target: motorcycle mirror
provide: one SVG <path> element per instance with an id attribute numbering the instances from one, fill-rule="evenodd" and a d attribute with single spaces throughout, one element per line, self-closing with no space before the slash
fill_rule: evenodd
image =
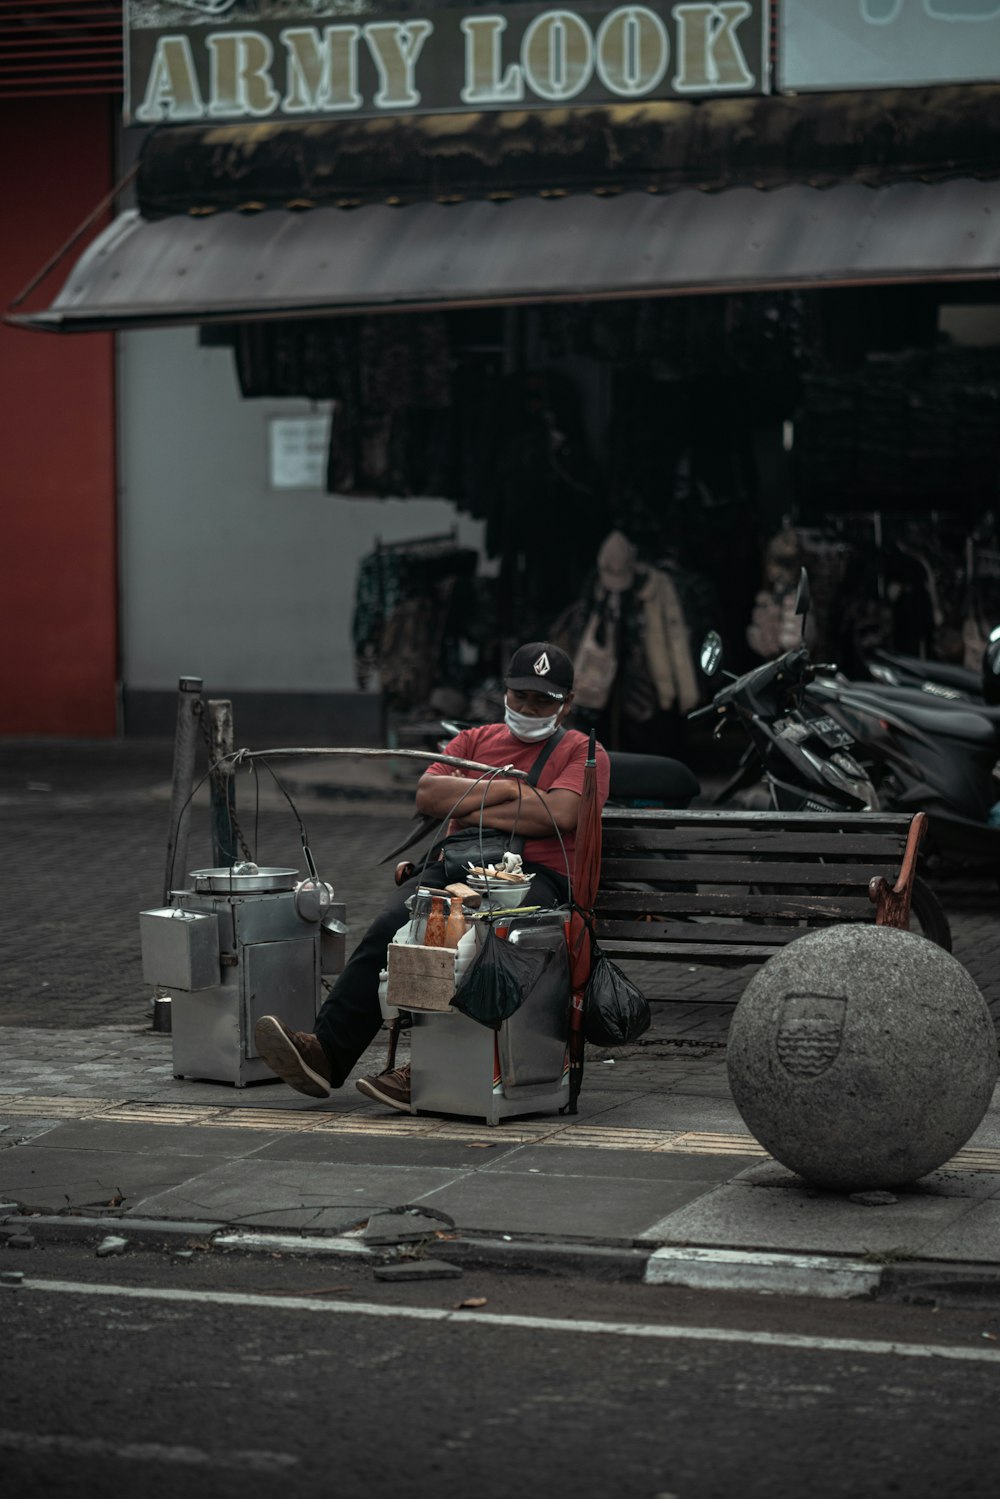
<path id="1" fill-rule="evenodd" d="M 723 656 L 723 643 L 721 637 L 717 631 L 712 630 L 707 633 L 702 642 L 700 656 L 700 663 L 703 673 L 708 677 L 714 676 L 718 670 Z"/>
<path id="2" fill-rule="evenodd" d="M 804 630 L 806 618 L 810 610 L 811 598 L 809 581 L 806 569 L 801 567 L 795 602 L 795 614 L 802 617 Z"/>

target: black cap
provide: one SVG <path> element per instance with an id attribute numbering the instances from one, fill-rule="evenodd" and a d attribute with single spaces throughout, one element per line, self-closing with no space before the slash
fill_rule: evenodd
<path id="1" fill-rule="evenodd" d="M 506 675 L 506 686 L 514 690 L 540 692 L 561 700 L 572 692 L 574 673 L 572 661 L 564 651 L 549 642 L 534 642 L 523 645 L 515 651 L 509 663 Z"/>

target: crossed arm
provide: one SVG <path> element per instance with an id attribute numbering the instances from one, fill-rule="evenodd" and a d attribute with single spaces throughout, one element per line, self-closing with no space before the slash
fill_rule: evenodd
<path id="1" fill-rule="evenodd" d="M 449 815 L 462 827 L 478 827 L 481 813 L 483 825 L 501 831 L 512 831 L 516 825 L 517 834 L 529 837 L 544 837 L 553 835 L 553 819 L 562 834 L 573 832 L 576 828 L 581 797 L 577 793 L 563 788 L 545 792 L 527 785 L 525 781 L 502 777 L 476 782 L 460 772 L 446 775 L 423 774 L 416 790 L 416 808 L 419 813 L 442 820 Z M 463 794 L 463 780 L 467 788 Z"/>

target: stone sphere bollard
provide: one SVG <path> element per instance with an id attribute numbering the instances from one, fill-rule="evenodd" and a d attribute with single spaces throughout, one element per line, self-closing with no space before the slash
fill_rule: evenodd
<path id="1" fill-rule="evenodd" d="M 998 1075 L 997 1038 L 985 1000 L 965 968 L 950 954 L 918 935 L 892 928 L 856 924 L 838 926 L 797 939 L 763 965 L 739 1001 L 728 1032 L 727 1067 L 734 1100 L 751 1133 L 780 1163 L 813 1183 L 834 1190 L 889 1188 L 912 1182 L 943 1164 L 965 1144 L 985 1116 Z"/>

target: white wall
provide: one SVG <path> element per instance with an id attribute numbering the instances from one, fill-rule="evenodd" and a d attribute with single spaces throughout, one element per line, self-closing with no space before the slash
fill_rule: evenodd
<path id="1" fill-rule="evenodd" d="M 450 502 L 435 500 L 378 501 L 342 498 L 311 490 L 271 491 L 268 486 L 268 423 L 273 417 L 307 415 L 316 408 L 301 400 L 244 400 L 239 393 L 232 354 L 224 349 L 199 347 L 196 329 L 131 332 L 119 337 L 120 526 L 123 681 L 127 689 L 174 689 L 179 675 L 200 675 L 208 688 L 296 692 L 346 691 L 355 688 L 351 627 L 357 564 L 378 538 L 388 541 L 447 531 L 457 521 L 461 543 L 481 550 L 483 524 L 458 514 Z"/>

